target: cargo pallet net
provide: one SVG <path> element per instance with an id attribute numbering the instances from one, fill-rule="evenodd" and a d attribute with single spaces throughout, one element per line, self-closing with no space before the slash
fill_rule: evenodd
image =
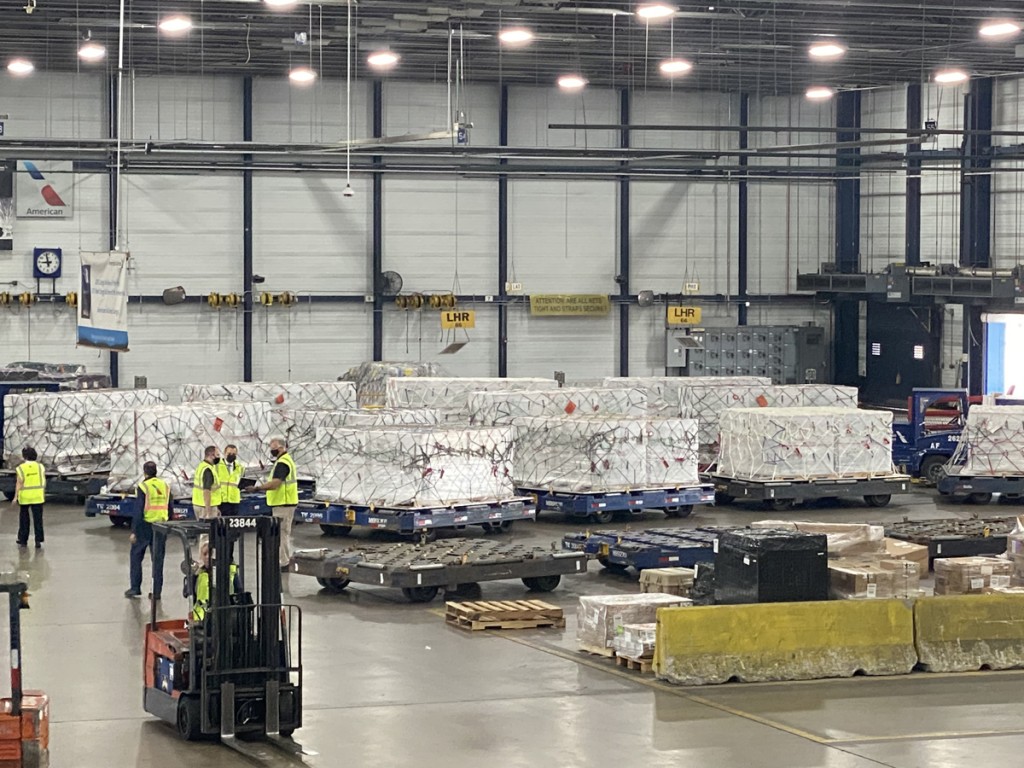
<path id="1" fill-rule="evenodd" d="M 182 393 L 182 403 L 224 400 L 235 402 L 259 401 L 279 408 L 340 410 L 356 408 L 356 387 L 352 382 L 333 382 L 285 383 L 266 382 L 215 384 L 189 384 L 184 386 Z"/>
<path id="2" fill-rule="evenodd" d="M 968 476 L 1024 476 L 1024 406 L 997 406 L 973 405 L 968 412 L 966 424 L 955 452 L 950 463 L 954 465 L 962 465 L 962 474 Z"/>
<path id="3" fill-rule="evenodd" d="M 387 382 L 387 406 L 394 408 L 435 408 L 443 412 L 449 422 L 468 422 L 470 396 L 477 392 L 501 392 L 554 390 L 558 388 L 558 382 L 552 379 L 534 378 L 445 378 L 435 377 L 418 379 L 412 378 L 390 378 Z"/>
<path id="4" fill-rule="evenodd" d="M 423 362 L 365 362 L 346 371 L 339 380 L 351 382 L 356 386 L 358 405 L 362 407 L 386 406 L 387 402 L 387 381 L 391 378 L 412 378 L 441 376 L 444 372 L 441 366 L 435 363 Z"/>
<path id="5" fill-rule="evenodd" d="M 468 400 L 469 423 L 487 425 L 512 424 L 518 419 L 532 417 L 622 417 L 643 418 L 647 416 L 648 402 L 646 392 L 638 388 L 564 388 L 548 391 L 494 392 L 472 392 Z"/>

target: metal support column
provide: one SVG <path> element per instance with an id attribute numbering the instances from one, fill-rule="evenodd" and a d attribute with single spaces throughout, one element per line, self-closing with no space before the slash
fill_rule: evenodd
<path id="1" fill-rule="evenodd" d="M 373 295 L 373 324 L 372 329 L 373 361 L 383 361 L 383 313 L 384 297 L 382 293 L 383 249 L 382 227 L 383 223 L 383 172 L 376 169 L 372 174 L 372 264 L 371 275 Z M 372 129 L 374 138 L 383 138 L 383 84 L 381 80 L 374 80 L 372 90 Z M 375 168 L 379 168 L 383 161 L 382 156 L 373 156 L 372 161 Z"/>
<path id="2" fill-rule="evenodd" d="M 738 324 L 742 326 L 748 324 L 748 309 L 746 303 L 748 292 L 748 213 L 749 209 L 748 198 L 748 184 L 744 175 L 738 185 L 738 236 L 737 253 L 738 305 Z M 749 125 L 749 94 L 741 93 L 739 99 L 739 123 L 742 129 Z M 748 131 L 742 130 L 738 133 L 739 149 L 744 150 L 748 149 Z M 742 169 L 747 168 L 747 156 L 741 155 L 738 161 Z"/>
<path id="3" fill-rule="evenodd" d="M 508 280 L 508 179 L 507 174 L 498 174 L 498 266 L 497 273 L 498 293 L 497 372 L 499 377 L 508 377 L 508 313 L 506 284 Z M 508 86 L 503 83 L 500 87 L 499 123 L 499 145 L 503 147 L 508 146 L 509 100 Z M 505 165 L 508 161 L 502 158 L 498 164 Z"/>
<path id="4" fill-rule="evenodd" d="M 108 247 L 111 252 L 117 247 L 118 208 L 119 202 L 117 184 L 117 170 L 113 162 L 108 161 Z M 108 77 L 108 138 L 113 140 L 117 139 L 120 128 L 120 110 L 117 74 L 113 74 Z M 119 384 L 119 353 L 112 350 L 109 353 L 109 374 L 112 387 L 117 388 Z"/>
<path id="5" fill-rule="evenodd" d="M 908 147 L 907 173 L 906 180 L 905 252 L 905 263 L 910 266 L 921 265 L 921 160 L 919 154 L 922 148 L 922 144 L 913 144 Z M 907 118 L 907 129 L 912 130 L 920 130 L 923 126 L 922 97 L 922 85 L 917 83 L 908 85 L 906 98 Z"/>
<path id="6" fill-rule="evenodd" d="M 964 127 L 967 131 L 962 144 L 960 226 L 960 265 L 967 267 L 990 267 L 991 247 L 991 168 L 993 104 L 993 81 L 990 77 L 971 80 L 964 102 Z M 981 394 L 983 385 L 984 351 L 984 331 L 981 317 L 982 307 L 965 305 L 964 312 L 963 350 L 969 360 L 963 384 L 973 394 Z"/>
<path id="7" fill-rule="evenodd" d="M 619 305 L 619 376 L 629 376 L 629 336 L 630 332 L 629 311 L 630 281 L 630 184 L 628 176 L 622 175 L 619 180 L 619 292 L 621 299 Z M 627 87 L 620 90 L 620 123 L 625 126 L 630 123 L 630 92 Z M 630 146 L 630 136 L 628 128 L 622 128 L 620 135 L 620 147 L 627 150 Z"/>
<path id="8" fill-rule="evenodd" d="M 860 148 L 845 147 L 837 150 L 837 165 L 840 173 L 836 180 L 835 239 L 835 256 L 838 272 L 853 273 L 859 271 L 860 237 L 860 173 L 849 173 L 846 168 L 856 168 L 859 162 Z M 833 355 L 836 384 L 856 385 L 858 381 L 859 321 L 858 302 L 840 300 L 835 305 L 834 344 Z M 861 94 L 858 90 L 838 93 L 836 100 L 836 123 L 838 130 L 836 142 L 857 142 L 860 137 L 859 131 L 861 118 Z"/>
<path id="9" fill-rule="evenodd" d="M 253 173 L 251 169 L 252 154 L 243 154 L 243 162 L 246 167 L 242 174 L 243 206 L 243 382 L 253 382 L 253 310 L 254 306 L 253 287 Z M 243 80 L 242 116 L 243 120 L 243 141 L 250 143 L 253 139 L 253 82 L 251 76 L 245 76 Z"/>

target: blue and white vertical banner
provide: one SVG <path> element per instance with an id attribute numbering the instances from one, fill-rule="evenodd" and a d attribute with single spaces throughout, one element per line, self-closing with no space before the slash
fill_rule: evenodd
<path id="1" fill-rule="evenodd" d="M 78 345 L 120 351 L 128 351 L 127 310 L 127 275 L 128 253 L 113 252 L 81 252 L 77 339 Z"/>

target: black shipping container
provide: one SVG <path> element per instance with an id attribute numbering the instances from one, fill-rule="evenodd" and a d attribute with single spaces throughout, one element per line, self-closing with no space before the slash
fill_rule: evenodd
<path id="1" fill-rule="evenodd" d="M 806 534 L 794 531 L 750 529 L 724 533 L 720 538 L 715 564 L 715 602 L 719 604 L 737 604 L 779 602 L 793 602 L 827 600 L 829 596 L 829 580 L 826 536 Z"/>

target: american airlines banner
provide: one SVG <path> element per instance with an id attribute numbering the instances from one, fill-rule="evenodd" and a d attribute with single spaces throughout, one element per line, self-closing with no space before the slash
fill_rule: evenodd
<path id="1" fill-rule="evenodd" d="M 73 212 L 74 173 L 72 162 L 55 162 L 19 161 L 17 171 L 16 196 L 17 218 L 72 218 Z"/>
<path id="2" fill-rule="evenodd" d="M 128 351 L 127 312 L 127 252 L 81 252 L 80 283 L 78 306 L 78 345 L 121 351 Z"/>

